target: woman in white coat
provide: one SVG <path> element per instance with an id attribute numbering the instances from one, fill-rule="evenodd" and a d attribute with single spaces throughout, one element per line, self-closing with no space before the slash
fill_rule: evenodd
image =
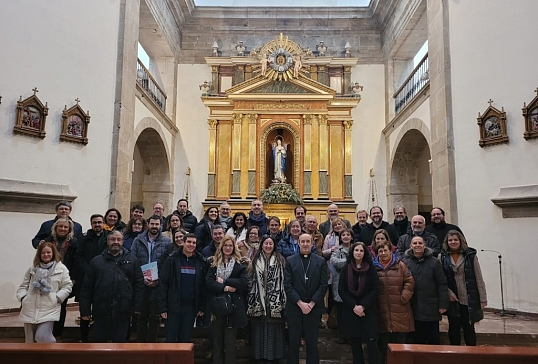
<path id="1" fill-rule="evenodd" d="M 54 343 L 56 341 L 52 333 L 54 322 L 59 320 L 60 316 L 60 311 L 62 302 L 67 299 L 72 289 L 72 282 L 70 278 L 68 269 L 61 261 L 61 257 L 55 246 L 52 243 L 46 242 L 38 246 L 32 267 L 29 268 L 17 292 L 17 299 L 21 302 L 22 306 L 19 317 L 24 324 L 25 338 L 25 343 Z"/>

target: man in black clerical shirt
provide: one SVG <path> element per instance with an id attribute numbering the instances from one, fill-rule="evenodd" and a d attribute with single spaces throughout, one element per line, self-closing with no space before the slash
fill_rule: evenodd
<path id="1" fill-rule="evenodd" d="M 326 310 L 324 299 L 328 285 L 328 275 L 327 266 L 323 257 L 311 253 L 312 247 L 312 238 L 310 234 L 302 234 L 299 238 L 299 252 L 287 258 L 284 279 L 284 286 L 288 301 L 286 312 L 289 330 L 289 343 L 287 364 L 298 364 L 301 335 L 306 341 L 306 364 L 316 364 L 320 362 L 318 347 L 319 324 L 322 315 Z"/>

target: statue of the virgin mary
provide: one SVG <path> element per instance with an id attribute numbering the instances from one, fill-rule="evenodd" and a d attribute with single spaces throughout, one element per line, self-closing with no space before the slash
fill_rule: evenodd
<path id="1" fill-rule="evenodd" d="M 277 136 L 273 144 L 273 150 L 274 172 L 274 177 L 273 182 L 284 183 L 286 182 L 285 172 L 286 166 L 287 148 L 287 144 L 283 144 L 282 136 Z"/>

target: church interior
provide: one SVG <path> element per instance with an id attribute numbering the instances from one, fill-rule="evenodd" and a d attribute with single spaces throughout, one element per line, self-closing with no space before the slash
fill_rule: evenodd
<path id="1" fill-rule="evenodd" d="M 139 203 L 148 208 L 160 201 L 168 214 L 175 210 L 177 199 L 188 198 L 190 210 L 199 218 L 207 207 L 229 202 L 233 211 L 249 211 L 250 203 L 275 183 L 285 183 L 299 195 L 310 214 L 325 222 L 328 204 L 337 203 L 343 216 L 355 224 L 355 211 L 381 205 L 387 221 L 393 222 L 393 206 L 404 205 L 410 217 L 419 213 L 427 218 L 432 207 L 442 207 L 448 221 L 461 227 L 470 245 L 477 249 L 488 291 L 490 309 L 500 309 L 502 298 L 508 310 L 538 314 L 538 278 L 532 244 L 538 222 L 538 73 L 535 63 L 535 19 L 538 3 L 530 1 L 477 0 L 473 1 L 443 0 L 295 1 L 293 5 L 251 5 L 249 1 L 152 0 L 30 1 L 0 3 L 2 66 L 0 77 L 0 166 L 0 226 L 5 229 L 6 262 L 0 268 L 0 309 L 19 307 L 14 294 L 34 253 L 30 241 L 42 221 L 54 215 L 54 203 L 66 199 L 73 203 L 72 217 L 88 230 L 89 216 L 115 206 L 126 217 L 132 204 Z M 292 218 L 294 204 L 266 204 L 265 213 Z M 500 292 L 497 253 L 503 255 L 504 298 Z"/>

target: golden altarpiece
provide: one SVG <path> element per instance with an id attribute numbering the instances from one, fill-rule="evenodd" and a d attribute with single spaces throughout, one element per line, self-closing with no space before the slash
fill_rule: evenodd
<path id="1" fill-rule="evenodd" d="M 206 63 L 212 67 L 211 90 L 202 96 L 202 100 L 209 109 L 209 126 L 210 136 L 207 198 L 204 207 L 227 201 L 231 204 L 233 211 L 248 211 L 252 200 L 260 196 L 260 192 L 275 181 L 273 149 L 278 143 L 286 148 L 284 178 L 302 196 L 309 213 L 325 220 L 327 206 L 330 200 L 338 204 L 343 215 L 352 221 L 356 206 L 352 196 L 352 110 L 360 102 L 360 96 L 351 94 L 351 69 L 357 62 L 358 58 L 315 57 L 309 50 L 281 35 L 260 48 L 252 50 L 249 56 L 225 57 L 206 57 Z M 267 215 L 277 215 L 287 220 L 293 212 L 293 206 L 273 204 L 264 208 Z"/>

